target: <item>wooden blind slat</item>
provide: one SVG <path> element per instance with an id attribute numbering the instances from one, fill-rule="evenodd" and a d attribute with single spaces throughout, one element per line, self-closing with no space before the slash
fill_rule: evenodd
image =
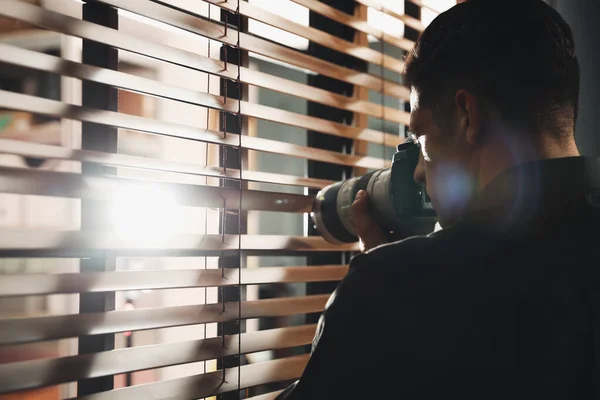
<path id="1" fill-rule="evenodd" d="M 358 136 L 362 139 L 378 143 L 397 140 L 396 136 L 369 129 L 358 130 L 349 126 L 321 119 L 248 102 L 232 100 L 225 102 L 223 97 L 164 84 L 147 79 L 109 70 L 81 65 L 76 63 L 71 63 L 56 71 L 60 59 L 48 55 L 49 58 L 41 57 L 30 57 L 32 64 L 27 65 L 36 65 L 36 61 L 53 61 L 54 67 L 37 69 L 48 70 L 55 72 L 69 71 L 67 75 L 112 85 L 122 88 L 184 101 L 193 104 L 230 112 L 236 112 L 240 111 L 245 115 L 271 121 L 336 135 L 343 135 Z M 28 64 L 20 57 L 30 52 L 0 45 L 0 51 L 7 51 L 0 58 L 11 63 L 20 60 L 22 65 Z M 397 110 L 392 112 L 393 118 L 406 125 L 410 122 L 408 113 Z"/>
<path id="2" fill-rule="evenodd" d="M 123 34 L 118 31 L 83 21 L 15 0 L 4 0 L 4 7 L 0 9 L 0 15 L 30 23 L 43 28 L 104 43 L 114 47 L 206 72 L 233 80 L 238 79 L 238 68 L 226 68 L 223 62 L 199 56 L 190 52 L 147 41 Z M 389 81 L 382 84 L 381 78 L 365 73 L 360 73 L 301 53 L 242 33 L 240 44 L 244 49 L 258 53 L 350 83 L 363 86 L 399 98 L 406 96 L 406 88 L 399 84 Z M 207 37 L 232 45 L 237 45 L 237 37 L 224 35 L 224 31 L 217 25 L 197 18 L 194 31 Z M 139 2 L 125 2 L 128 7 L 145 7 L 153 3 Z M 182 21 L 184 27 L 189 26 Z M 188 8 L 193 4 L 187 3 Z M 203 29 L 199 33 L 199 26 Z"/>
<path id="3" fill-rule="evenodd" d="M 349 111 L 363 113 L 370 115 L 377 118 L 393 120 L 392 118 L 400 120 L 403 112 L 389 107 L 382 107 L 381 105 L 366 101 L 356 101 L 355 99 L 314 87 L 250 69 L 240 68 L 240 78 L 243 82 L 313 101 Z M 403 86 L 399 90 L 399 99 L 410 100 L 410 90 Z"/>
<path id="4" fill-rule="evenodd" d="M 234 69 L 227 69 L 222 62 L 187 51 L 156 43 L 146 41 L 121 33 L 121 32 L 56 13 L 14 0 L 5 0 L 7 8 L 0 8 L 0 15 L 35 24 L 40 27 L 58 32 L 104 43 L 114 47 L 200 71 L 207 72 L 228 79 L 234 80 L 239 78 L 242 82 L 267 88 L 356 112 L 369 112 L 374 116 L 382 118 L 384 113 L 379 105 L 367 102 L 354 102 L 350 99 L 336 94 L 291 81 L 241 67 Z M 410 96 L 409 89 L 401 85 L 393 85 L 387 84 L 382 86 L 388 95 L 407 100 Z M 394 114 L 393 109 L 386 108 L 385 114 L 386 118 L 392 118 Z M 381 91 L 381 82 L 377 80 L 379 86 L 372 86 L 373 90 Z"/>
<path id="5" fill-rule="evenodd" d="M 307 129 L 330 134 L 335 136 L 348 137 L 379 144 L 399 143 L 399 136 L 386 133 L 372 129 L 354 127 L 326 120 L 275 108 L 253 103 L 242 102 L 241 106 L 242 114 L 284 124 L 291 125 Z M 410 117 L 408 113 L 403 113 L 401 124 L 408 125 L 410 121 Z"/>
<path id="6" fill-rule="evenodd" d="M 238 146 L 240 142 L 239 136 L 210 130 L 166 122 L 154 119 L 141 117 L 109 111 L 89 108 L 48 99 L 0 90 L 0 107 L 7 109 L 29 112 L 56 117 L 113 126 L 128 129 L 174 137 L 184 138 L 211 143 L 233 146 Z"/>
<path id="7" fill-rule="evenodd" d="M 407 15 L 399 14 L 394 11 L 387 8 L 376 0 L 356 0 L 356 2 L 366 5 L 395 18 L 403 22 L 408 26 L 420 32 L 422 32 L 425 28 L 423 24 L 417 19 Z"/>
<path id="8" fill-rule="evenodd" d="M 43 159 L 71 160 L 81 162 L 88 162 L 106 165 L 186 174 L 188 176 L 197 175 L 199 184 L 204 184 L 203 177 L 214 177 L 236 179 L 240 179 L 240 171 L 232 168 L 222 169 L 224 168 L 181 163 L 159 159 L 134 156 L 123 154 L 107 153 L 61 147 L 28 142 L 18 140 L 0 139 L 0 153 Z M 334 182 L 332 181 L 257 171 L 244 170 L 243 175 L 243 181 L 249 181 L 316 188 L 322 188 Z"/>
<path id="9" fill-rule="evenodd" d="M 241 137 L 235 134 L 219 132 L 141 117 L 102 110 L 91 109 L 47 99 L 0 90 L 0 106 L 9 109 L 31 112 L 50 116 L 91 122 L 119 127 L 143 132 L 231 146 L 241 146 L 248 149 L 290 155 L 310 159 L 317 157 L 321 161 L 371 168 L 382 168 L 389 165 L 389 161 L 363 156 L 355 156 L 290 144 L 261 138 L 245 136 Z M 385 143 L 391 147 L 396 145 L 397 141 Z"/>
<path id="10" fill-rule="evenodd" d="M 233 146 L 241 145 L 239 136 L 184 125 L 110 111 L 88 108 L 64 103 L 59 101 L 0 90 L 0 107 L 17 110 L 82 121 L 91 122 L 145 132 Z M 287 115 L 297 116 L 297 121 L 307 127 L 311 126 L 319 127 L 319 131 L 337 136 L 367 141 L 395 148 L 401 139 L 397 136 L 368 129 L 354 127 L 326 121 L 320 126 L 317 119 L 272 108 L 273 118 L 283 119 Z M 257 105 L 251 105 L 255 109 L 262 109 Z"/>
<path id="11" fill-rule="evenodd" d="M 0 15 L 35 25 L 42 28 L 95 41 L 135 53 L 160 60 L 171 62 L 178 65 L 211 73 L 234 81 L 237 77 L 237 69 L 226 69 L 223 62 L 194 54 L 190 52 L 136 38 L 122 33 L 117 30 L 112 29 L 38 7 L 34 5 L 25 3 L 15 0 L 3 0 L 3 6 L 0 10 Z"/>
<path id="12" fill-rule="evenodd" d="M 314 28 L 302 25 L 295 22 L 272 13 L 265 9 L 246 2 L 239 2 L 239 13 L 250 18 L 302 37 L 319 44 L 342 53 L 347 54 L 377 65 L 382 65 L 386 68 L 399 73 L 403 72 L 404 64 L 402 61 L 365 46 L 355 44 Z M 237 0 L 204 0 L 207 2 L 218 6 L 231 12 L 237 12 L 238 8 L 238 4 Z"/>
<path id="13" fill-rule="evenodd" d="M 266 152 L 281 154 L 304 158 L 311 160 L 321 161 L 330 163 L 376 169 L 386 168 L 391 165 L 391 161 L 368 156 L 345 154 L 342 153 L 288 143 L 275 141 L 257 137 L 243 136 L 241 139 L 243 148 Z"/>
<path id="14" fill-rule="evenodd" d="M 243 173 L 243 181 L 249 181 L 287 185 L 315 188 L 321 189 L 333 183 L 333 181 L 322 179 L 301 177 L 293 175 L 287 175 L 272 173 L 250 170 L 245 170 Z"/>
<path id="15" fill-rule="evenodd" d="M 303 213 L 311 211 L 314 197 L 294 194 L 227 188 L 214 186 L 194 185 L 104 176 L 92 176 L 66 172 L 42 171 L 20 168 L 0 167 L 0 192 L 9 193 L 87 199 L 105 201 L 117 200 L 120 193 L 155 193 L 159 192 L 168 193 L 173 197 L 173 204 L 166 204 L 165 207 L 180 205 L 232 209 L 272 211 Z"/>
<path id="16" fill-rule="evenodd" d="M 142 255 L 185 256 L 219 254 L 226 251 L 231 252 L 241 250 L 261 253 L 325 251 L 359 251 L 358 242 L 342 245 L 333 245 L 321 237 L 309 236 L 310 237 L 279 235 L 193 235 L 187 234 L 168 235 L 164 237 L 150 238 L 143 240 L 137 237 L 117 237 L 111 232 L 54 231 L 50 230 L 18 229 L 0 229 L 0 255 L 8 256 L 15 253 L 32 256 L 89 257 L 102 252 L 109 251 L 117 255 Z"/>
<path id="17" fill-rule="evenodd" d="M 233 113 L 240 111 L 240 104 L 234 100 L 224 101 L 223 97 L 200 92 L 186 88 L 170 85 L 150 79 L 117 71 L 105 69 L 73 62 L 56 57 L 0 43 L 0 61 L 20 66 L 110 85 L 120 88 L 148 94 Z M 377 118 L 384 119 L 406 125 L 409 123 L 409 114 L 403 111 L 364 101 L 356 102 L 349 98 L 283 79 L 279 78 L 276 83 L 282 83 L 284 89 L 278 89 L 290 94 L 296 95 L 339 108 L 370 115 Z M 284 117 L 273 119 L 269 112 L 276 109 L 267 106 L 257 107 L 248 107 L 256 104 L 241 102 L 241 112 L 246 115 L 258 118 L 272 120 L 280 123 L 294 125 L 295 119 L 299 114 L 287 112 Z M 305 121 L 318 121 L 314 125 L 331 122 L 320 119 L 308 117 Z M 252 71 L 251 77 L 256 74 L 262 78 L 263 74 L 257 71 Z M 292 90 L 287 91 L 283 90 L 290 85 Z M 307 127 L 306 123 L 295 126 Z M 310 93 L 306 96 L 301 96 L 305 92 Z M 268 74 L 266 79 L 271 79 Z"/>
<path id="18" fill-rule="evenodd" d="M 225 172 L 222 168 L 197 166 L 164 161 L 156 159 L 118 154 L 112 154 L 74 149 L 70 149 L 36 143 L 30 143 L 14 140 L 0 139 L 0 153 L 20 155 L 41 158 L 81 161 L 136 168 L 142 168 L 218 177 L 239 178 L 239 170 L 229 169 Z M 390 161 L 364 156 L 349 155 L 340 153 L 261 138 L 243 136 L 242 141 L 242 147 L 253 150 L 278 154 L 343 165 L 377 169 L 386 167 L 390 165 Z M 308 186 L 322 187 L 333 182 L 311 178 L 292 177 L 276 174 L 245 170 L 242 177 L 246 180 L 253 180 L 276 183 L 286 181 Z"/>
<path id="19" fill-rule="evenodd" d="M 0 365 L 0 394 L 87 379 L 175 365 L 209 360 L 229 356 L 269 350 L 286 348 L 309 344 L 314 336 L 316 324 L 246 333 L 238 335 L 164 344 L 118 349 L 113 351 L 87 354 L 49 359 L 33 360 Z"/>
<path id="20" fill-rule="evenodd" d="M 231 30 L 227 32 L 220 26 L 204 19 L 200 10 L 201 3 L 194 3 L 183 0 L 161 0 L 161 3 L 172 5 L 186 12 L 182 13 L 178 11 L 168 10 L 154 3 L 140 2 L 132 2 L 125 0 L 101 0 L 104 2 L 177 27 L 187 30 L 232 46 L 239 45 L 241 49 L 260 54 L 302 68 L 353 84 L 367 87 L 376 91 L 380 91 L 391 96 L 401 97 L 405 89 L 401 84 L 386 80 L 371 74 L 358 72 L 314 57 L 269 41 L 247 34 Z M 191 19 L 187 14 L 192 14 L 201 18 Z"/>
<path id="21" fill-rule="evenodd" d="M 199 166 L 143 157 L 66 148 L 16 140 L 0 139 L 0 153 L 20 155 L 29 157 L 79 161 L 118 166 L 138 168 L 215 177 L 223 177 L 235 179 L 240 179 L 239 170 L 229 168 L 225 171 L 221 168 Z M 350 166 L 360 166 L 375 169 L 389 167 L 390 161 L 375 158 L 350 155 L 265 139 L 253 137 L 242 137 L 243 147 L 249 149 Z M 312 187 L 323 187 L 334 182 L 312 178 L 306 178 L 256 171 L 244 170 L 243 175 L 244 180 L 298 185 Z"/>
<path id="22" fill-rule="evenodd" d="M 431 5 L 426 2 L 419 0 L 408 0 L 412 3 L 422 8 L 426 8 L 436 13 L 436 14 L 440 14 L 444 11 L 436 7 Z"/>
<path id="23" fill-rule="evenodd" d="M 328 5 L 315 0 L 290 0 L 309 9 L 312 11 L 327 17 L 335 21 L 343 24 L 374 37 L 387 43 L 394 45 L 399 48 L 408 51 L 412 49 L 415 43 L 410 40 L 385 33 L 378 27 L 372 26 L 368 22 L 358 19 L 353 16 Z"/>
<path id="24" fill-rule="evenodd" d="M 79 314 L 31 318 L 19 318 L 0 320 L 0 345 L 11 344 L 18 344 L 72 337 L 162 328 L 189 325 L 231 321 L 241 319 L 284 316 L 298 314 L 313 313 L 322 311 L 329 295 L 312 295 L 308 296 L 251 301 L 236 303 L 181 306 Z"/>
<path id="25" fill-rule="evenodd" d="M 265 384 L 275 382 L 288 381 L 298 378 L 302 373 L 308 361 L 309 355 L 301 355 L 253 364 L 228 369 L 224 372 L 220 371 L 199 375 L 124 388 L 119 390 L 105 392 L 77 398 L 81 400 L 129 400 L 134 399 L 155 400 L 174 399 L 178 400 L 200 398 Z M 223 382 L 223 376 L 228 377 Z"/>
<path id="26" fill-rule="evenodd" d="M 244 268 L 240 271 L 236 269 L 223 269 L 167 270 L 124 271 L 92 273 L 28 274 L 11 274 L 3 275 L 0 281 L 0 296 L 46 295 L 50 294 L 160 289 L 224 286 L 234 286 L 239 284 L 241 273 L 241 284 L 246 285 L 277 283 L 312 282 L 333 281 L 340 280 L 347 274 L 348 265 L 323 265 L 321 266 L 300 266 Z"/>

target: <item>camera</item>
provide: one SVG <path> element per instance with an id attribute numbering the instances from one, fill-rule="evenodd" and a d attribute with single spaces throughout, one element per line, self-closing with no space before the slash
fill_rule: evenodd
<path id="1" fill-rule="evenodd" d="M 436 214 L 431 205 L 431 201 L 426 192 L 425 187 L 414 182 L 413 176 L 419 157 L 420 149 L 419 145 L 410 140 L 397 146 L 397 152 L 394 154 L 391 167 L 374 171 L 364 175 L 332 184 L 319 191 L 315 198 L 311 215 L 315 227 L 327 241 L 337 244 L 356 242 L 358 240 L 351 211 L 351 206 L 359 190 L 363 189 L 369 194 L 371 215 L 392 238 L 397 239 L 419 234 L 425 234 L 433 232 L 436 221 Z"/>

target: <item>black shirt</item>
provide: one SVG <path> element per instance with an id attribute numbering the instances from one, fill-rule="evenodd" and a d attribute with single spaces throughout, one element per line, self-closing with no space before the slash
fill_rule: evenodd
<path id="1" fill-rule="evenodd" d="M 301 379 L 280 395 L 278 399 L 375 399 L 386 398 L 419 399 L 600 399 L 599 381 L 600 377 L 600 237 L 596 228 L 600 222 L 600 159 L 573 157 L 525 164 L 503 173 L 485 188 L 463 220 L 451 227 L 427 236 L 414 237 L 379 247 L 352 259 L 349 272 L 331 297 L 319 323 L 311 357 Z"/>

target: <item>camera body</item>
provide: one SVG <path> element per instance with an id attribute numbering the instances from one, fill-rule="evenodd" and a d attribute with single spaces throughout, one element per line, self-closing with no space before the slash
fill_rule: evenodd
<path id="1" fill-rule="evenodd" d="M 358 239 L 351 210 L 351 206 L 359 190 L 365 190 L 369 195 L 371 208 L 370 212 L 374 219 L 394 238 L 400 238 L 418 234 L 425 234 L 433 231 L 436 220 L 436 216 L 424 186 L 415 183 L 413 177 L 415 168 L 418 162 L 420 150 L 419 146 L 410 140 L 398 146 L 390 168 L 373 171 L 362 176 L 335 183 L 322 189 L 315 198 L 311 215 L 316 228 L 327 241 L 338 244 L 356 242 Z"/>

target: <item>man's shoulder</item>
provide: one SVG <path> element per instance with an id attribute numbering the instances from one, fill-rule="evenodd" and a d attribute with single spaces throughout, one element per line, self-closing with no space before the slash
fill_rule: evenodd
<path id="1" fill-rule="evenodd" d="M 453 228 L 447 230 L 434 233 L 427 235 L 413 236 L 397 241 L 381 245 L 361 254 L 356 256 L 357 264 L 362 264 L 366 262 L 370 264 L 383 265 L 390 263 L 397 264 L 401 261 L 405 264 L 420 261 L 434 260 L 436 254 L 445 249 L 450 249 L 458 247 L 462 239 L 460 234 Z"/>
<path id="2" fill-rule="evenodd" d="M 355 281 L 359 285 L 388 282 L 400 279 L 400 275 L 406 277 L 427 269 L 435 268 L 440 265 L 432 255 L 438 252 L 447 240 L 443 240 L 437 235 L 429 235 L 425 236 L 414 236 L 398 241 L 381 245 L 366 252 L 357 255 L 352 258 L 346 281 Z"/>
<path id="3" fill-rule="evenodd" d="M 427 235 L 410 237 L 402 240 L 382 245 L 354 257 L 350 264 L 349 279 L 368 281 L 396 280 L 401 279 L 405 282 L 409 280 L 415 283 L 444 278 L 449 284 L 464 275 L 486 262 L 486 255 L 497 255 L 501 248 L 510 246 L 497 236 L 483 231 L 454 227 Z"/>
<path id="4" fill-rule="evenodd" d="M 432 248 L 440 245 L 440 240 L 441 232 L 428 235 L 412 236 L 401 240 L 380 245 L 364 253 L 374 259 L 376 259 L 389 256 L 399 252 L 406 253 L 420 252 L 420 251 Z M 448 237 L 447 231 L 443 237 Z"/>

